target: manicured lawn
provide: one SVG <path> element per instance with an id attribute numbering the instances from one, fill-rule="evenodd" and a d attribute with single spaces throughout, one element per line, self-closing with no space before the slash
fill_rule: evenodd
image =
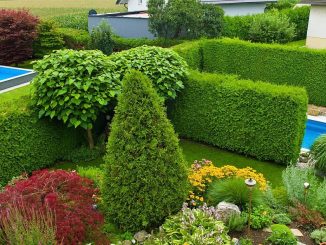
<path id="1" fill-rule="evenodd" d="M 248 166 L 253 168 L 259 172 L 263 173 L 266 178 L 271 182 L 273 186 L 278 186 L 282 184 L 281 181 L 282 172 L 285 168 L 285 166 L 282 166 L 275 163 L 261 161 L 248 157 L 231 152 L 219 149 L 218 148 L 195 142 L 187 140 L 181 140 L 180 144 L 183 150 L 186 159 L 190 166 L 194 160 L 207 159 L 212 161 L 216 166 L 231 165 L 241 168 Z M 78 164 L 70 163 L 66 162 L 57 164 L 54 168 L 64 169 L 68 169 L 72 170 L 77 169 L 77 165 L 82 167 L 93 166 L 98 167 L 105 162 L 103 162 L 102 157 L 89 162 L 79 162 Z"/>
<path id="2" fill-rule="evenodd" d="M 41 17 L 50 17 L 68 14 L 76 13 L 83 13 L 87 14 L 90 9 L 95 9 L 99 12 L 107 12 L 120 11 L 124 9 L 123 6 L 115 4 L 115 0 L 62 0 L 49 0 L 45 1 L 35 0 L 0 0 L 0 8 L 23 8 L 30 9 L 31 13 L 32 13 Z"/>
<path id="3" fill-rule="evenodd" d="M 307 40 L 298 40 L 300 41 L 295 41 L 285 44 L 288 46 L 301 47 L 305 47 L 306 41 Z"/>
<path id="4" fill-rule="evenodd" d="M 30 93 L 31 86 L 29 85 L 13 90 L 0 94 L 0 103 L 2 103 L 13 100 L 13 99 L 18 98 L 22 96 L 28 96 Z"/>

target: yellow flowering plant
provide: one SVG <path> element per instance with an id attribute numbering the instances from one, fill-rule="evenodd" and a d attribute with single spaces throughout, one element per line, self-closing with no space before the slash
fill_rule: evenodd
<path id="1" fill-rule="evenodd" d="M 238 168 L 234 166 L 228 165 L 223 166 L 219 167 L 214 166 L 212 162 L 204 159 L 200 161 L 196 160 L 192 166 L 188 179 L 192 187 L 192 191 L 190 191 L 188 199 L 189 203 L 193 206 L 203 205 L 204 199 L 204 195 L 207 189 L 207 187 L 211 182 L 215 180 L 233 177 L 242 178 L 244 179 L 251 178 L 256 180 L 260 190 L 265 191 L 267 188 L 267 182 L 263 175 L 255 170 L 249 167 L 243 168 Z"/>

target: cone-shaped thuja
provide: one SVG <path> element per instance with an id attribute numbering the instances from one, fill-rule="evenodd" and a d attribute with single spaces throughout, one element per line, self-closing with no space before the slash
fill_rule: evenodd
<path id="1" fill-rule="evenodd" d="M 106 170 L 103 188 L 103 196 L 109 217 L 123 230 L 136 231 L 157 226 L 161 224 L 167 216 L 179 211 L 187 195 L 187 178 L 186 165 L 172 125 L 166 116 L 165 110 L 158 95 L 154 90 L 149 79 L 137 71 L 132 71 L 124 78 L 122 92 L 119 98 L 111 128 L 111 133 L 109 137 L 105 159 L 106 165 Z"/>

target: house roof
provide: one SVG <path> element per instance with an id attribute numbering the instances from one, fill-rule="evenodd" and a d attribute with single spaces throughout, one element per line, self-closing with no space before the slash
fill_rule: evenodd
<path id="1" fill-rule="evenodd" d="M 277 2 L 277 0 L 199 0 L 203 3 L 221 4 L 234 4 L 249 3 L 253 3 L 270 2 Z M 128 0 L 116 0 L 116 4 L 127 4 L 128 2 Z M 318 1 L 326 1 L 326 0 L 315 0 Z M 308 0 L 302 0 L 305 1 L 310 1 Z"/>
<path id="2" fill-rule="evenodd" d="M 319 5 L 326 5 L 326 0 L 301 0 L 300 4 L 301 3 L 304 4 Z"/>

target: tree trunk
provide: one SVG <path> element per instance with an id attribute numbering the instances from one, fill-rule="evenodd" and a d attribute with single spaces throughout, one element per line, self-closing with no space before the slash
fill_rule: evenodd
<path id="1" fill-rule="evenodd" d="M 87 129 L 87 137 L 89 145 L 89 148 L 92 149 L 94 148 L 94 141 L 92 133 L 92 129 Z"/>

